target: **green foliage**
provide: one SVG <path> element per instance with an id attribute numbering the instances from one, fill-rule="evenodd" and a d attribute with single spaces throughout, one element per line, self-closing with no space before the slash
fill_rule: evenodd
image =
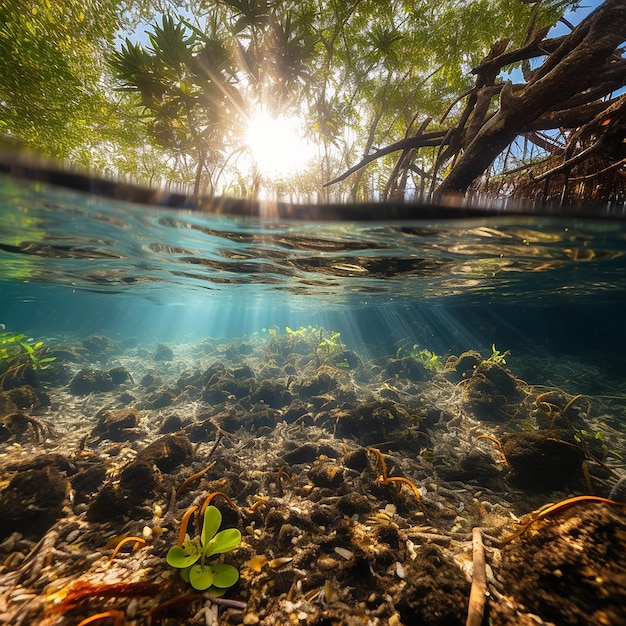
<path id="1" fill-rule="evenodd" d="M 409 350 L 404 344 L 397 349 L 395 357 L 396 359 L 407 358 L 411 358 L 421 363 L 427 370 L 436 371 L 442 369 L 444 366 L 439 356 L 433 352 L 425 348 L 420 348 L 419 344 L 413 344 Z"/>
<path id="2" fill-rule="evenodd" d="M 288 326 L 284 327 L 287 334 L 293 337 L 298 337 L 309 338 L 315 335 L 319 332 L 323 332 L 322 329 L 319 329 L 311 325 L 305 326 L 307 327 L 302 326 L 296 330 L 292 329 Z"/>
<path id="3" fill-rule="evenodd" d="M 503 351 L 505 352 L 501 352 L 496 348 L 495 343 L 491 345 L 492 353 L 487 360 L 494 363 L 502 365 L 502 364 L 506 364 L 506 357 L 511 354 L 509 350 Z"/>
<path id="4" fill-rule="evenodd" d="M 103 56 L 120 24 L 120 0 L 66 0 L 62 3 L 46 1 L 33 3 L 22 0 L 0 0 L 0 133 L 0 139 L 18 142 L 26 148 L 54 157 L 67 158 L 78 148 L 103 130 L 99 122 L 112 112 L 102 89 Z"/>
<path id="5" fill-rule="evenodd" d="M 221 596 L 227 588 L 235 584 L 239 577 L 238 571 L 233 565 L 217 563 L 207 563 L 207 559 L 214 555 L 229 552 L 238 546 L 241 540 L 241 533 L 236 529 L 227 529 L 217 532 L 223 519 L 220 512 L 215 506 L 209 506 L 205 509 L 203 524 L 200 536 L 184 542 L 182 546 L 175 545 L 170 548 L 166 557 L 167 564 L 181 570 L 181 577 L 195 589 L 201 591 L 207 590 L 215 596 Z"/>
<path id="6" fill-rule="evenodd" d="M 416 360 L 421 362 L 428 370 L 435 371 L 441 369 L 443 365 L 438 355 L 427 349 L 420 349 L 418 345 L 416 344 L 411 352 L 411 356 Z"/>
<path id="7" fill-rule="evenodd" d="M 293 350 L 300 353 L 309 352 L 315 354 L 318 365 L 327 364 L 342 368 L 350 368 L 346 353 L 346 349 L 341 340 L 341 333 L 333 330 L 329 331 L 320 326 L 307 325 L 294 329 L 288 326 L 285 327 L 285 335 L 280 334 L 277 329 L 269 329 L 263 328 L 262 332 L 267 333 L 268 337 L 267 345 L 273 352 L 280 351 L 284 353 Z"/>
<path id="8" fill-rule="evenodd" d="M 110 55 L 109 65 L 124 91 L 139 94 L 145 120 L 153 137 L 161 146 L 181 157 L 192 156 L 196 165 L 194 193 L 199 194 L 201 176 L 206 173 L 205 164 L 214 165 L 222 160 L 220 156 L 228 136 L 242 109 L 241 99 L 235 85 L 237 78 L 236 69 L 216 24 L 216 32 L 205 34 L 181 18 L 176 21 L 171 15 L 162 15 L 161 25 L 155 22 L 148 33 L 150 45 L 146 48 L 127 39 L 121 48 Z"/>
<path id="9" fill-rule="evenodd" d="M 0 332 L 0 366 L 4 371 L 4 375 L 8 371 L 21 366 L 29 365 L 36 369 L 43 369 L 57 357 L 45 357 L 46 351 L 43 341 L 36 341 L 22 333 Z"/>
<path id="10" fill-rule="evenodd" d="M 320 185 L 359 160 L 361 156 L 413 133 L 428 118 L 436 121 L 451 107 L 446 121 L 453 122 L 461 107 L 453 105 L 474 80 L 469 70 L 485 56 L 494 42 L 504 38 L 519 46 L 540 27 L 553 22 L 576 1 L 550 0 L 531 4 L 514 0 L 430 3 L 419 0 L 385 3 L 375 0 L 324 3 L 311 0 L 275 2 L 264 0 L 223 0 L 187 7 L 183 19 L 179 0 L 77 0 L 29 2 L 25 0 L 0 0 L 0 139 L 17 142 L 30 149 L 150 183 L 164 179 L 195 185 L 196 191 L 213 192 L 218 182 L 236 184 L 242 194 L 257 187 L 256 172 L 239 157 L 245 150 L 246 122 L 258 107 L 287 116 L 294 113 L 306 117 L 309 137 L 319 147 L 320 161 L 292 181 L 269 182 L 265 185 L 326 194 Z M 349 180 L 333 188 L 333 193 L 350 193 L 353 198 L 368 197 L 389 179 L 398 155 L 382 158 Z M 422 149 L 418 166 L 427 173 L 437 152 Z M 131 34 L 139 24 L 148 24 L 148 43 L 138 43 Z M 407 174 L 419 185 L 418 173 Z"/>
<path id="11" fill-rule="evenodd" d="M 326 357 L 332 357 L 336 356 L 344 351 L 344 347 L 340 340 L 340 333 L 335 331 L 331 331 L 329 336 L 325 338 L 323 336 L 323 330 L 320 328 L 319 340 L 316 351 Z"/>
<path id="12" fill-rule="evenodd" d="M 305 339 L 311 346 L 318 356 L 327 359 L 337 356 L 344 351 L 344 347 L 340 340 L 340 332 L 334 331 L 327 331 L 322 327 L 317 327 L 309 325 L 305 327 L 303 326 L 295 330 L 287 326 L 285 329 L 288 337 Z"/>
<path id="13" fill-rule="evenodd" d="M 574 434 L 574 438 L 579 444 L 586 440 L 592 440 L 603 441 L 604 436 L 602 431 L 596 431 L 595 433 L 588 431 L 584 429 L 580 429 L 579 431 Z"/>

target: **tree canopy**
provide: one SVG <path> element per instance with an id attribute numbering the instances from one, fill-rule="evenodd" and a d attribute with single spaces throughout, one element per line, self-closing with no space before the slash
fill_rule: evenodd
<path id="1" fill-rule="evenodd" d="M 0 6 L 0 127 L 3 137 L 18 141 L 26 148 L 59 158 L 69 158 L 72 149 L 88 139 L 89 134 L 101 132 L 110 109 L 110 101 L 99 87 L 102 66 L 107 48 L 120 24 L 118 16 L 119 4 L 116 0 L 68 0 L 62 3 L 46 1 L 33 3 L 27 0 L 1 0 Z"/>
<path id="2" fill-rule="evenodd" d="M 552 195 L 551 184 L 579 191 L 582 185 L 565 182 L 602 171 L 605 178 L 623 171 L 624 106 L 619 92 L 626 81 L 626 64 L 620 47 L 626 39 L 626 1 L 607 0 L 567 34 L 549 38 L 549 30 L 575 2 L 568 0 L 449 0 L 439 3 L 416 0 L 382 3 L 378 0 L 286 0 L 217 0 L 179 1 L 67 0 L 63 3 L 0 0 L 0 136 L 39 152 L 147 183 L 178 182 L 196 194 L 219 193 L 256 194 L 259 190 L 349 199 L 425 197 L 482 189 L 494 194 Z M 246 139 L 259 111 L 301 119 L 302 135 L 316 150 L 316 158 L 293 174 L 264 175 Z M 586 194 L 598 186 L 598 180 L 587 178 Z"/>

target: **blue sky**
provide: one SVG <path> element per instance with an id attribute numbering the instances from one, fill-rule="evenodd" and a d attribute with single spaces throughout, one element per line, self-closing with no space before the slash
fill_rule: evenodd
<path id="1" fill-rule="evenodd" d="M 602 3 L 600 0 L 583 0 L 580 7 L 577 11 L 569 11 L 564 16 L 572 25 L 576 26 L 590 13 Z M 549 32 L 549 37 L 559 36 L 567 34 L 571 31 L 566 25 L 560 22 Z"/>

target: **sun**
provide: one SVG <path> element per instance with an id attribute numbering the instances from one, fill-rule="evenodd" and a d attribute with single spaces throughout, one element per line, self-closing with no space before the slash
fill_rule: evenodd
<path id="1" fill-rule="evenodd" d="M 304 136 L 304 120 L 294 116 L 279 115 L 275 117 L 265 110 L 259 110 L 250 118 L 246 133 L 246 144 L 253 160 L 261 175 L 277 177 L 292 175 L 304 170 L 308 162 L 314 157 L 315 148 Z"/>

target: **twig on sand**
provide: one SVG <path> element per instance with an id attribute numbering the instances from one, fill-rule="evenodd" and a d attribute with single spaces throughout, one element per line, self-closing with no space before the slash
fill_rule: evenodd
<path id="1" fill-rule="evenodd" d="M 480 528 L 474 527 L 472 534 L 473 558 L 473 566 L 472 581 L 469 599 L 468 610 L 466 622 L 466 626 L 480 626 L 483 621 L 484 614 L 487 595 L 487 586 L 486 567 L 484 547 Z"/>

